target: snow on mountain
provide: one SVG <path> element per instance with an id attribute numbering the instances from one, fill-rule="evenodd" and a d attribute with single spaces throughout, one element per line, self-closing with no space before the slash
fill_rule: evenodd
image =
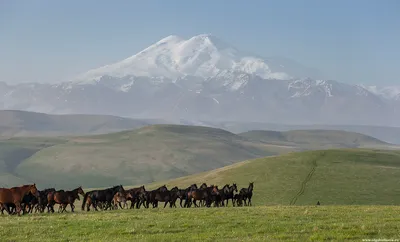
<path id="1" fill-rule="evenodd" d="M 348 84 L 324 78 L 317 72 L 292 61 L 280 58 L 261 58 L 240 51 L 212 35 L 200 35 L 187 39 L 171 35 L 159 41 L 140 52 L 122 61 L 88 71 L 70 82 L 55 84 L 22 84 L 13 86 L 0 82 L 0 108 L 42 112 L 57 114 L 82 113 L 93 114 L 106 114 L 126 117 L 145 118 L 161 118 L 167 120 L 190 120 L 195 123 L 208 120 L 265 122 L 295 124 L 354 124 L 400 126 L 400 87 L 378 87 Z"/>
<path id="2" fill-rule="evenodd" d="M 241 72 L 258 75 L 265 79 L 278 79 L 285 80 L 293 78 L 289 74 L 282 71 L 274 72 L 263 59 L 246 55 L 212 35 L 206 34 L 202 34 L 186 39 L 173 35 L 166 37 L 138 53 L 120 62 L 108 65 L 95 69 L 89 71 L 76 78 L 75 81 L 82 82 L 89 82 L 98 81 L 101 77 L 106 75 L 119 78 L 131 75 L 153 77 L 165 77 L 170 79 L 174 79 L 188 75 L 206 78 L 215 76 L 224 71 L 232 71 Z"/>
<path id="3" fill-rule="evenodd" d="M 385 87 L 371 86 L 366 86 L 365 88 L 369 90 L 371 92 L 377 95 L 387 99 L 394 99 L 398 100 L 400 97 L 400 86 L 389 86 Z"/>

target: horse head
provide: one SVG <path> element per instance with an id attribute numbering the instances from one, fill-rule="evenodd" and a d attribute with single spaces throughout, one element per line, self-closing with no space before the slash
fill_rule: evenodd
<path id="1" fill-rule="evenodd" d="M 30 189 L 29 190 L 32 194 L 33 195 L 38 198 L 40 194 L 39 193 L 37 189 L 35 182 L 33 185 L 30 185 Z"/>
<path id="2" fill-rule="evenodd" d="M 234 182 L 232 186 L 234 190 L 232 191 L 238 192 L 236 182 L 235 184 Z"/>
<path id="3" fill-rule="evenodd" d="M 211 186 L 212 188 L 212 193 L 214 194 L 219 195 L 219 193 L 218 186 L 213 185 Z"/>
<path id="4" fill-rule="evenodd" d="M 81 186 L 79 186 L 77 191 L 78 193 L 79 194 L 83 196 L 85 196 L 85 192 L 83 190 Z"/>
<path id="5" fill-rule="evenodd" d="M 119 186 L 116 186 L 112 189 L 116 192 L 124 192 L 125 191 L 122 185 L 117 185 Z"/>

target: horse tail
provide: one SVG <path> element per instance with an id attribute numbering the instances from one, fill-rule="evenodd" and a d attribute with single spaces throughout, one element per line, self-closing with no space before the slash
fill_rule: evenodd
<path id="1" fill-rule="evenodd" d="M 82 203 L 82 211 L 84 211 L 84 207 L 86 203 L 87 199 L 89 195 L 89 192 L 85 193 Z"/>

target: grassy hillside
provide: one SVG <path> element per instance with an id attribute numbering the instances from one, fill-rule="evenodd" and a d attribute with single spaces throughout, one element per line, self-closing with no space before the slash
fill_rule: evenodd
<path id="1" fill-rule="evenodd" d="M 250 181 L 254 181 L 254 205 L 314 205 L 319 201 L 324 205 L 334 204 L 339 205 L 400 205 L 400 152 L 396 151 L 390 151 L 359 149 L 344 149 L 342 150 L 331 150 L 309 151 L 284 155 L 276 157 L 264 158 L 242 162 L 226 167 L 166 182 L 151 185 L 151 187 L 157 187 L 162 184 L 166 184 L 170 187 L 177 185 L 186 188 L 189 184 L 206 182 L 210 184 L 222 185 L 235 182 L 241 187 L 247 187 Z"/>
<path id="2" fill-rule="evenodd" d="M 129 184 L 146 183 L 184 176 L 190 174 L 210 170 L 229 165 L 242 160 L 278 154 L 282 152 L 287 152 L 294 149 L 285 147 L 270 146 L 265 144 L 250 142 L 239 136 L 223 130 L 203 127 L 170 125 L 156 125 L 134 130 L 102 135 L 69 138 L 67 142 L 43 149 L 19 164 L 15 170 L 18 175 L 35 181 L 43 186 L 66 186 L 70 187 L 78 185 L 89 187 L 107 186 L 117 184 Z"/>
<path id="3" fill-rule="evenodd" d="M 17 167 L 25 160 L 40 150 L 51 146 L 65 142 L 65 140 L 53 138 L 14 138 L 10 139 L 0 139 L 0 187 L 8 187 L 21 184 L 24 184 L 31 181 L 27 180 L 23 177 L 17 176 L 16 171 Z"/>
<path id="4" fill-rule="evenodd" d="M 12 137 L 15 136 L 53 136 L 72 135 L 95 134 L 114 132 L 125 130 L 129 130 L 142 127 L 153 124 L 161 123 L 161 120 L 136 120 L 112 116 L 102 115 L 51 115 L 40 113 L 22 111 L 4 110 L 0 110 L 0 136 Z"/>
<path id="5" fill-rule="evenodd" d="M 321 149 L 337 147 L 338 148 L 351 148 L 366 147 L 389 146 L 389 144 L 372 137 L 357 133 L 351 132 L 331 130 L 296 130 L 283 132 L 275 131 L 254 130 L 239 134 L 241 136 L 255 141 L 259 141 L 267 143 L 282 145 L 288 145 L 295 146 L 306 149 Z"/>
<path id="6" fill-rule="evenodd" d="M 24 138 L 17 138 L 0 141 L 0 155 L 2 159 L 0 169 L 0 185 L 19 185 L 23 182 L 28 181 L 36 182 L 41 187 L 71 188 L 80 185 L 87 187 L 101 187 L 119 184 L 127 185 L 148 183 L 181 177 L 226 166 L 240 161 L 262 157 L 283 154 L 315 147 L 301 143 L 301 139 L 295 141 L 299 142 L 270 143 L 252 141 L 245 137 L 239 136 L 224 130 L 197 126 L 167 125 L 154 125 L 139 129 L 114 133 L 88 136 L 79 136 L 47 139 L 38 137 Z M 335 138 L 335 133 L 330 133 L 334 138 L 329 138 L 324 148 L 328 146 L 330 142 L 335 142 L 331 147 L 341 147 L 340 140 L 346 143 L 346 132 Z"/>
<path id="7" fill-rule="evenodd" d="M 5 229 L 0 230 L 0 238 L 4 241 L 130 241 L 361 241 L 365 239 L 379 239 L 394 240 L 399 238 L 399 230 L 398 225 L 400 221 L 398 217 L 400 210 L 399 206 L 307 206 L 303 207 L 295 206 L 262 206 L 249 208 L 232 208 L 162 209 L 119 210 L 108 212 L 78 212 L 74 214 L 51 214 L 29 215 L 18 218 L 14 216 L 3 216 L 0 220 L 0 226 Z"/>

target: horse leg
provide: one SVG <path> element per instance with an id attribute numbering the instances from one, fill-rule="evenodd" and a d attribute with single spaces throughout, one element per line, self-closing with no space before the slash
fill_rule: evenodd
<path id="1" fill-rule="evenodd" d="M 74 209 L 75 207 L 73 203 L 70 203 L 71 211 L 72 212 L 74 212 Z"/>
<path id="2" fill-rule="evenodd" d="M 10 215 L 14 214 L 13 213 L 13 210 L 11 206 L 8 206 L 7 204 L 3 204 L 0 206 L 1 208 L 1 212 L 3 216 L 4 214 L 4 212 L 2 211 L 6 210 L 6 212 Z"/>
<path id="3" fill-rule="evenodd" d="M 97 210 L 98 212 L 97 205 L 96 203 L 98 202 L 93 202 L 92 205 L 96 212 Z"/>
<path id="4" fill-rule="evenodd" d="M 22 215 L 20 214 L 21 210 L 23 210 L 21 206 L 21 203 L 20 202 L 16 202 L 15 204 L 16 208 L 16 212 L 18 216 Z"/>

